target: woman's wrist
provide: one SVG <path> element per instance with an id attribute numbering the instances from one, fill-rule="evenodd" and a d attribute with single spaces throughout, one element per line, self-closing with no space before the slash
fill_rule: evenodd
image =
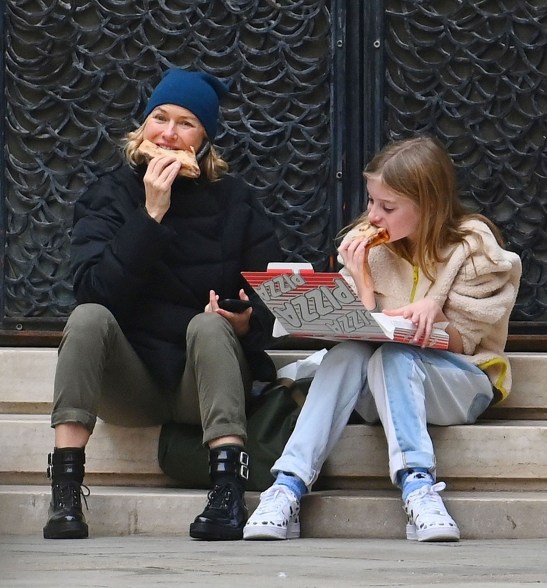
<path id="1" fill-rule="evenodd" d="M 154 210 L 156 211 L 150 210 L 146 207 L 145 208 L 145 209 L 148 215 L 154 220 L 159 223 L 161 222 L 165 213 L 164 211 Z"/>

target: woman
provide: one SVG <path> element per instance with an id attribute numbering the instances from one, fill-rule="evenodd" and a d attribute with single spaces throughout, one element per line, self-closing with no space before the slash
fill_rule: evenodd
<path id="1" fill-rule="evenodd" d="M 254 378 L 267 381 L 276 377 L 274 367 L 264 351 L 271 337 L 272 317 L 256 296 L 250 293 L 252 306 L 240 313 L 220 309 L 219 300 L 231 297 L 249 301 L 240 272 L 244 270 L 264 270 L 269 260 L 282 258 L 278 242 L 264 211 L 243 182 L 226 174 L 228 166 L 211 146 L 216 134 L 220 100 L 227 90 L 223 82 L 208 74 L 171 68 L 156 87 L 145 109 L 143 126 L 128 135 L 125 149 L 127 164 L 99 179 L 75 205 L 71 260 L 77 306 L 69 318 L 59 349 L 51 424 L 55 429 L 55 449 L 49 457 L 52 497 L 44 538 L 82 538 L 88 536 L 88 527 L 82 512 L 80 495 L 84 474 L 85 448 L 98 416 L 107 422 L 128 426 L 150 426 L 172 421 L 203 425 L 203 443 L 208 445 L 213 488 L 206 507 L 191 525 L 190 536 L 202 539 L 240 539 L 247 516 L 244 494 L 249 458 L 244 448 L 246 437 L 245 401 Z M 198 155 L 201 174 L 198 180 L 178 176 L 181 165 L 169 150 L 194 150 Z M 144 139 L 164 148 L 164 155 L 147 160 L 137 149 Z"/>
<path id="2" fill-rule="evenodd" d="M 516 298 L 521 272 L 520 257 L 503 249 L 497 229 L 483 216 L 466 212 L 458 199 L 454 167 L 446 151 L 432 138 L 420 137 L 390 144 L 371 161 L 364 172 L 369 197 L 366 213 L 358 219 L 339 247 L 343 270 L 367 310 L 408 318 L 416 325 L 415 345 L 391 343 L 379 345 L 356 341 L 340 343 L 327 353 L 316 374 L 296 426 L 282 454 L 272 468 L 276 483 L 262 494 L 260 503 L 244 529 L 244 539 L 281 539 L 298 537 L 300 500 L 316 480 L 322 464 L 338 440 L 354 407 L 368 423 L 380 419 L 388 442 L 390 480 L 400 488 L 408 519 L 406 538 L 421 541 L 457 541 L 461 535 L 457 525 L 446 510 L 439 493 L 446 485 L 435 480 L 436 461 L 427 425 L 472 424 L 491 403 L 508 394 L 511 386 L 510 366 L 504 353 L 510 313 Z M 360 224 L 366 222 L 388 230 L 390 242 L 371 249 L 368 238 L 358 238 Z M 436 322 L 448 322 L 449 346 L 447 351 L 425 347 Z"/>

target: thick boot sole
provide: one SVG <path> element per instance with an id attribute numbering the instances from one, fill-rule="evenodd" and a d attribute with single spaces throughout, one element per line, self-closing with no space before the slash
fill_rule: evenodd
<path id="1" fill-rule="evenodd" d="M 243 528 L 234 528 L 218 525 L 207 522 L 197 521 L 190 524 L 190 537 L 197 539 L 213 541 L 241 540 L 243 537 Z"/>
<path id="2" fill-rule="evenodd" d="M 43 535 L 45 539 L 83 539 L 88 538 L 88 524 L 76 521 L 61 521 L 54 523 L 48 523 L 43 529 Z"/>

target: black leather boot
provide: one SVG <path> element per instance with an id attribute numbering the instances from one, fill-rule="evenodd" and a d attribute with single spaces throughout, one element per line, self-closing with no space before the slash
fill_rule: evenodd
<path id="1" fill-rule="evenodd" d="M 210 540 L 235 540 L 242 539 L 243 528 L 248 518 L 248 512 L 244 497 L 245 485 L 249 472 L 249 456 L 239 445 L 226 445 L 209 450 L 209 465 L 210 473 L 214 486 L 208 495 L 208 502 L 204 510 L 194 521 L 190 526 L 190 536 L 197 539 Z"/>
<path id="2" fill-rule="evenodd" d="M 49 453 L 47 474 L 52 481 L 52 495 L 48 515 L 48 520 L 43 530 L 44 539 L 79 539 L 88 537 L 88 528 L 82 510 L 81 497 L 84 474 L 85 454 L 84 449 L 78 448 L 55 448 L 53 453 Z"/>

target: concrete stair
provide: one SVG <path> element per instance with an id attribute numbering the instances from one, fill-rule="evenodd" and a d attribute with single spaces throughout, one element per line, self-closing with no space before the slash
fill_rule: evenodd
<path id="1" fill-rule="evenodd" d="M 502 406 L 492 409 L 474 426 L 433 427 L 432 432 L 437 454 L 439 478 L 447 482 L 448 488 L 443 495 L 449 509 L 458 522 L 464 538 L 547 538 L 547 523 L 544 516 L 547 498 L 547 354 L 511 352 L 510 356 L 515 380 L 513 392 Z M 157 534 L 186 534 L 188 525 L 204 506 L 206 490 L 183 490 L 161 472 L 156 459 L 159 427 L 136 429 L 118 427 L 99 422 L 87 448 L 86 483 L 90 488 L 88 519 L 92 535 Z M 46 516 L 50 493 L 45 473 L 47 457 L 53 442 L 53 432 L 48 425 L 57 350 L 49 348 L 2 348 L 0 355 L 0 534 L 40 535 Z M 381 426 L 349 425 L 336 449 L 326 463 L 315 491 L 303 500 L 302 533 L 304 537 L 358 537 L 403 538 L 405 522 L 398 491 L 392 488 L 387 476 L 387 450 Z M 310 351 L 271 351 L 278 367 L 306 356 Z M 257 504 L 258 494 L 248 493 L 249 508 Z"/>

